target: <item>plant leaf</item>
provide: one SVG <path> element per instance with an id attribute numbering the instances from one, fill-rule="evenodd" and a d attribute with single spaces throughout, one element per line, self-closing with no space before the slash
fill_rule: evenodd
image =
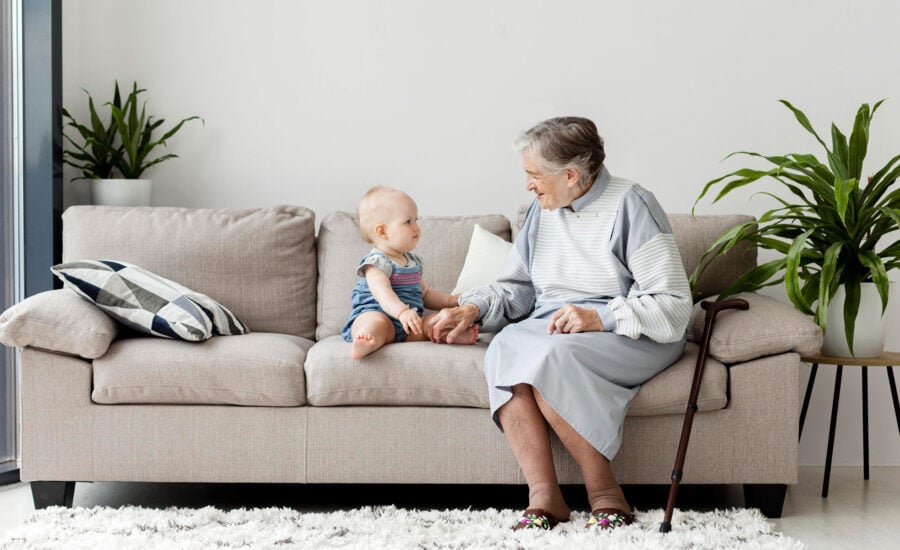
<path id="1" fill-rule="evenodd" d="M 860 281 L 856 278 L 849 278 L 844 284 L 845 292 L 845 301 L 843 314 L 845 327 L 845 335 L 850 353 L 853 354 L 853 345 L 855 330 L 855 322 L 858 312 L 860 300 Z"/>
<path id="2" fill-rule="evenodd" d="M 785 288 L 788 297 L 797 309 L 809 315 L 814 315 L 814 313 L 805 299 L 802 293 L 799 278 L 799 269 L 807 238 L 812 234 L 813 230 L 807 230 L 794 239 L 786 256 L 785 274 L 784 278 Z"/>
<path id="3" fill-rule="evenodd" d="M 724 291 L 719 296 L 720 300 L 730 296 L 744 292 L 752 292 L 766 286 L 771 286 L 771 284 L 777 284 L 777 281 L 769 283 L 785 266 L 786 258 L 780 258 L 759 265 L 751 269 L 737 279 Z"/>
<path id="4" fill-rule="evenodd" d="M 850 177 L 860 179 L 863 162 L 867 153 L 868 137 L 870 118 L 870 109 L 868 104 L 862 104 L 858 110 L 849 142 L 848 171 Z"/>
<path id="5" fill-rule="evenodd" d="M 807 117 L 803 112 L 796 108 L 789 102 L 783 99 L 779 100 L 779 101 L 791 110 L 797 120 L 809 133 L 813 135 L 826 151 L 828 150 L 826 145 L 814 130 Z"/>
<path id="6" fill-rule="evenodd" d="M 827 329 L 827 310 L 834 288 L 837 286 L 834 278 L 838 257 L 846 242 L 838 242 L 833 244 L 826 250 L 820 274 L 818 289 L 818 304 L 816 312 L 816 321 L 823 331 Z"/>
<path id="7" fill-rule="evenodd" d="M 850 179 L 848 180 L 836 180 L 834 190 L 835 203 L 840 220 L 847 226 L 847 207 L 849 203 L 851 194 L 854 189 L 858 187 L 858 183 L 856 179 Z"/>
<path id="8" fill-rule="evenodd" d="M 846 168 L 849 154 L 848 141 L 846 137 L 833 122 L 831 127 L 833 152 L 836 158 L 840 160 Z"/>
<path id="9" fill-rule="evenodd" d="M 881 298 L 882 306 L 882 315 L 886 310 L 889 297 L 889 287 L 890 285 L 884 265 L 880 257 L 874 251 L 864 251 L 859 254 L 859 261 L 869 269 L 870 276 L 878 291 Z"/>

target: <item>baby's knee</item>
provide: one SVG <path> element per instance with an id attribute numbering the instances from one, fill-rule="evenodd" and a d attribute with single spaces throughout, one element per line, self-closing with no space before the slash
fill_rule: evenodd
<path id="1" fill-rule="evenodd" d="M 388 335 L 394 332 L 393 322 L 386 314 L 376 311 L 369 311 L 359 316 L 354 322 L 351 329 L 353 334 L 366 333 L 374 335 Z"/>

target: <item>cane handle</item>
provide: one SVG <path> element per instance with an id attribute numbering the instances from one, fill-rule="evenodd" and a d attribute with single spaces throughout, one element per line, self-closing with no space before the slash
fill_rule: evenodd
<path id="1" fill-rule="evenodd" d="M 736 309 L 745 310 L 749 309 L 749 304 L 746 300 L 739 298 L 730 298 L 720 301 L 705 301 L 701 302 L 701 306 L 706 312 L 706 318 L 715 318 L 720 311 L 731 309 Z"/>

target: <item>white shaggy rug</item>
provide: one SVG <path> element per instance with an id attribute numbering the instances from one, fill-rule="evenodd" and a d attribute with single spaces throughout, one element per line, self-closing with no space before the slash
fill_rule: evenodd
<path id="1" fill-rule="evenodd" d="M 294 549 L 471 549 L 626 549 L 804 549 L 807 545 L 774 531 L 764 517 L 755 508 L 710 512 L 675 512 L 672 532 L 664 535 L 658 532 L 663 510 L 636 512 L 637 520 L 633 525 L 605 532 L 584 530 L 587 514 L 573 512 L 571 520 L 549 531 L 510 531 L 518 512 L 511 510 L 409 510 L 383 506 L 322 513 L 304 513 L 288 508 L 241 509 L 225 511 L 210 507 L 200 509 L 172 508 L 161 510 L 136 507 L 108 508 L 50 508 L 36 512 L 21 526 L 10 531 L 0 543 L 0 549 L 105 549 L 128 548 L 153 549 Z"/>

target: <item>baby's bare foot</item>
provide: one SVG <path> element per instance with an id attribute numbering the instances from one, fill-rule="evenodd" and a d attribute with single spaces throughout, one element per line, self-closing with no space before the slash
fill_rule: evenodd
<path id="1" fill-rule="evenodd" d="M 478 325 L 472 325 L 465 330 L 453 344 L 464 345 L 470 345 L 476 343 L 479 332 Z"/>
<path id="2" fill-rule="evenodd" d="M 354 359 L 359 359 L 377 350 L 381 346 L 378 346 L 375 338 L 371 335 L 363 333 L 360 333 L 355 336 L 351 346 L 351 357 Z"/>

